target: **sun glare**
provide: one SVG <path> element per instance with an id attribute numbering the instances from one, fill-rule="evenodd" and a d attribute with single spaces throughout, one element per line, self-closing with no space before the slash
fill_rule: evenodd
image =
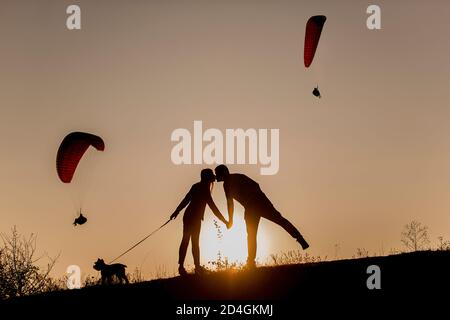
<path id="1" fill-rule="evenodd" d="M 242 212 L 236 209 L 233 226 L 229 231 L 225 225 L 210 215 L 206 214 L 205 219 L 202 224 L 202 228 L 200 242 L 202 263 L 210 265 L 208 262 L 217 261 L 220 253 L 222 259 L 227 258 L 229 263 L 245 263 L 247 258 L 247 235 L 245 223 Z M 258 231 L 258 236 L 257 261 L 262 262 L 267 259 L 269 250 L 269 236 L 265 231 L 264 226 L 260 224 Z"/>

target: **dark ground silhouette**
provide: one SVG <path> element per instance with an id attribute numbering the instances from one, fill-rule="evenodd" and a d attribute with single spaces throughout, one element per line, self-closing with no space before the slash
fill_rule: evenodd
<path id="1" fill-rule="evenodd" d="M 10 300 L 0 309 L 20 311 L 39 310 L 46 312 L 52 312 L 57 309 L 91 312 L 97 312 L 103 315 L 116 315 L 121 314 L 148 315 L 157 313 L 162 316 L 145 318 L 161 319 L 165 318 L 186 319 L 175 314 L 176 307 L 184 304 L 191 305 L 220 305 L 220 303 L 274 303 L 274 316 L 270 319 L 293 319 L 292 315 L 311 314 L 309 313 L 350 315 L 361 308 L 372 314 L 395 310 L 402 312 L 411 312 L 421 307 L 446 307 L 447 303 L 440 303 L 447 297 L 450 286 L 450 251 L 425 251 L 384 257 L 375 257 L 304 264 L 264 267 L 249 271 L 231 272 L 226 271 L 202 275 L 192 275 L 151 281 L 127 285 L 99 286 L 85 288 L 78 290 L 69 290 Z M 369 290 L 366 285 L 368 265 L 378 265 L 381 270 L 381 290 Z M 241 317 L 247 319 L 253 319 L 257 317 Z M 368 318 L 361 314 L 361 319 Z M 222 319 L 231 319 L 224 316 Z"/>

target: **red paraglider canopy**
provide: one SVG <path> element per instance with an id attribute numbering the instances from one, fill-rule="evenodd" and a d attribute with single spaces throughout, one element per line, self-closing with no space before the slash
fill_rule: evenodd
<path id="1" fill-rule="evenodd" d="M 305 67 L 309 67 L 313 61 L 314 57 L 319 41 L 324 24 L 326 20 L 326 17 L 322 15 L 312 16 L 308 21 L 306 25 L 305 37 L 304 50 L 304 63 Z"/>
<path id="2" fill-rule="evenodd" d="M 70 183 L 80 160 L 88 148 L 92 146 L 99 151 L 104 151 L 105 147 L 104 141 L 99 137 L 92 134 L 80 132 L 72 132 L 64 138 L 57 152 L 56 165 L 58 175 L 62 182 L 66 183 Z"/>

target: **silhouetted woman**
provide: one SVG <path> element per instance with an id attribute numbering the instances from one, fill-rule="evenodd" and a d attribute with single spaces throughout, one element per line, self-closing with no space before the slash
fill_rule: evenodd
<path id="1" fill-rule="evenodd" d="M 178 270 L 180 275 L 186 275 L 187 273 L 184 264 L 188 245 L 190 240 L 192 241 L 192 251 L 195 268 L 195 273 L 200 273 L 206 270 L 200 265 L 200 256 L 199 239 L 201 226 L 201 222 L 204 216 L 204 212 L 207 204 L 220 221 L 227 225 L 227 222 L 216 206 L 211 196 L 211 190 L 215 179 L 215 175 L 211 169 L 203 169 L 201 172 L 201 181 L 193 185 L 190 190 L 171 216 L 170 219 L 175 219 L 183 208 L 187 206 L 183 219 L 183 236 L 179 250 L 179 268 Z"/>

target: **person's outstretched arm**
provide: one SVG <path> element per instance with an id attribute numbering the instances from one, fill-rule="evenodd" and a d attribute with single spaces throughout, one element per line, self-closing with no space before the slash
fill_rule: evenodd
<path id="1" fill-rule="evenodd" d="M 191 200 L 192 188 L 191 188 L 189 192 L 188 192 L 184 198 L 173 213 L 170 217 L 171 220 L 176 218 L 180 212 L 182 210 L 189 204 Z"/>
<path id="2" fill-rule="evenodd" d="M 228 217 L 229 219 L 227 227 L 230 228 L 231 228 L 233 224 L 234 206 L 234 202 L 229 189 L 228 185 L 225 182 L 224 184 L 224 189 L 227 201 Z"/>
<path id="3" fill-rule="evenodd" d="M 208 194 L 207 203 L 208 205 L 211 209 L 216 217 L 226 225 L 228 226 L 228 222 L 226 221 L 224 217 L 219 210 L 213 200 L 210 194 Z"/>

